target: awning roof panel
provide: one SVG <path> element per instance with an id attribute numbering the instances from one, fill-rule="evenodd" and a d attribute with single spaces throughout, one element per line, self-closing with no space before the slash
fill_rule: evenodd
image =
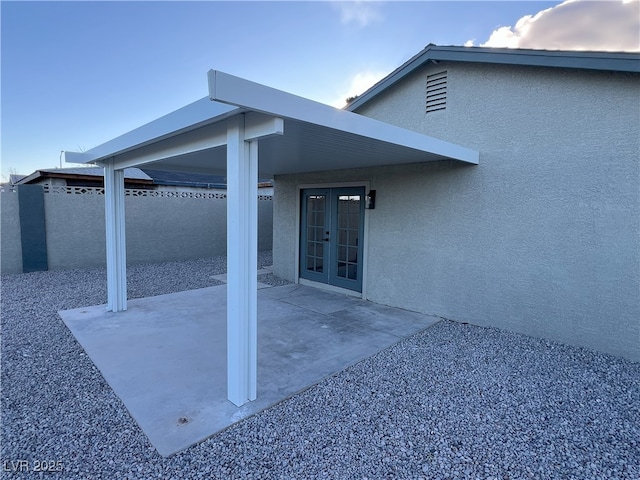
<path id="1" fill-rule="evenodd" d="M 116 168 L 146 165 L 150 167 L 171 170 L 211 173 L 224 172 L 226 165 L 226 122 L 231 116 L 242 115 L 252 119 L 281 118 L 284 122 L 284 134 L 263 138 L 259 141 L 259 172 L 261 176 L 374 166 L 425 162 L 449 159 L 472 164 L 478 164 L 478 152 L 350 112 L 315 102 L 219 72 L 211 71 L 210 76 L 210 91 L 215 100 L 204 98 L 150 123 L 83 153 L 65 152 L 65 160 L 82 163 L 97 163 L 114 162 Z"/>

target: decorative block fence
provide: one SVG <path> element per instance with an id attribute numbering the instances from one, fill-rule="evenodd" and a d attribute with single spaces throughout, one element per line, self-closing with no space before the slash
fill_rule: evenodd
<path id="1" fill-rule="evenodd" d="M 4 188 L 0 193 L 1 270 L 3 274 L 47 269 L 52 270 L 101 267 L 106 266 L 104 188 L 37 185 L 21 185 L 15 188 Z M 125 189 L 127 263 L 152 263 L 210 257 L 226 253 L 226 191 L 152 190 Z M 273 204 L 271 195 L 258 195 L 258 247 L 259 251 L 272 249 L 272 224 Z"/>

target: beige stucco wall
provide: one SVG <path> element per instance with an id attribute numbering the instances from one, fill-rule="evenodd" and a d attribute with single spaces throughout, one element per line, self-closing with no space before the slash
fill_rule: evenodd
<path id="1" fill-rule="evenodd" d="M 314 182 L 368 180 L 377 192 L 376 210 L 368 211 L 368 243 L 366 297 L 372 301 L 477 324 L 494 326 L 583 346 L 640 360 L 640 175 L 638 152 L 640 147 L 639 77 L 625 74 L 501 66 L 439 64 L 420 69 L 395 88 L 362 107 L 360 113 L 481 151 L 479 166 L 466 166 L 452 162 L 277 177 L 274 207 L 274 272 L 293 279 L 297 271 L 294 262 L 296 185 Z M 449 80 L 447 110 L 425 115 L 425 76 L 447 68 Z"/>

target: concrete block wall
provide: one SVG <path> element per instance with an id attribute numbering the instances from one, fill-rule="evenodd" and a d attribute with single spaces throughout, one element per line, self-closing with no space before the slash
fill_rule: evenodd
<path id="1" fill-rule="evenodd" d="M 179 260 L 220 255 L 226 253 L 226 200 L 216 199 L 139 197 L 127 197 L 125 203 L 127 223 L 127 232 L 131 232 L 127 237 L 127 258 L 129 263 L 161 262 L 168 258 Z M 148 212 L 156 212 L 150 216 Z"/>
<path id="2" fill-rule="evenodd" d="M 47 193 L 45 197 L 45 215 L 46 225 L 48 266 L 49 270 L 104 267 L 106 263 L 104 195 L 92 194 L 77 195 L 73 194 Z"/>
<path id="3" fill-rule="evenodd" d="M 177 196 L 125 196 L 127 255 L 127 262 L 131 264 L 165 262 L 209 257 L 226 254 L 226 198 L 201 198 L 193 195 L 183 197 Z M 93 189 L 88 189 L 86 194 L 44 193 L 48 266 L 49 270 L 104 267 L 106 262 L 104 195 L 92 193 Z M 22 273 L 22 253 L 20 245 L 20 232 L 18 194 L 14 192 L 2 192 L 2 273 Z M 272 246 L 272 216 L 273 206 L 270 197 L 261 196 L 258 205 L 259 226 L 258 231 L 258 250 L 270 250 Z"/>
<path id="4" fill-rule="evenodd" d="M 366 297 L 372 301 L 476 324 L 497 327 L 640 360 L 640 147 L 639 83 L 637 75 L 500 66 L 443 64 L 426 67 L 404 80 L 402 84 L 362 107 L 359 113 L 481 151 L 478 167 L 447 162 L 276 177 L 274 209 L 274 272 L 292 280 L 298 275 L 293 254 L 296 238 L 295 212 L 297 185 L 345 181 L 368 181 L 377 192 L 376 209 L 368 212 L 368 241 Z M 449 80 L 446 110 L 425 115 L 425 75 L 447 69 Z"/>
<path id="5" fill-rule="evenodd" d="M 2 273 L 15 273 L 22 272 L 22 252 L 20 230 L 19 203 L 17 191 L 0 191 L 0 266 Z"/>

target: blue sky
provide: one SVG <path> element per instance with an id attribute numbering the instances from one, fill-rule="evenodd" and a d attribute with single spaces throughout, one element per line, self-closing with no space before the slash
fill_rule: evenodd
<path id="1" fill-rule="evenodd" d="M 545 49 L 544 39 L 552 39 L 553 16 L 562 10 L 578 19 L 574 39 L 596 31 L 604 31 L 594 48 L 638 50 L 639 21 L 628 22 L 629 10 L 634 17 L 639 1 L 609 2 L 624 5 L 625 11 L 597 12 L 604 3 L 576 0 L 567 2 L 485 1 L 293 2 L 1 2 L 1 174 L 4 182 L 10 173 L 28 174 L 39 168 L 58 167 L 60 150 L 84 151 L 208 94 L 206 72 L 213 68 L 338 107 L 348 95 L 359 93 L 430 43 L 445 45 L 530 46 Z M 610 37 L 621 37 L 624 31 L 630 32 L 630 45 L 606 47 Z M 562 43 L 547 48 L 593 48 L 580 42 L 572 45 L 564 28 Z"/>

